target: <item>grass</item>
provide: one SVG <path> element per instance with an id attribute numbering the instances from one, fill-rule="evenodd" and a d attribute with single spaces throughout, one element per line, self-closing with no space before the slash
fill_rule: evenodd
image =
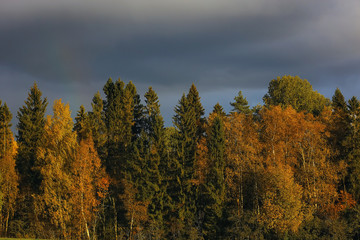
<path id="1" fill-rule="evenodd" d="M 28 238 L 0 238 L 0 240 L 40 240 L 42 239 Z"/>

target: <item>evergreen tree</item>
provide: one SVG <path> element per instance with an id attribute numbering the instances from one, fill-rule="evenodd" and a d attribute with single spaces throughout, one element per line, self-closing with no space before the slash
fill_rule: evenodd
<path id="1" fill-rule="evenodd" d="M 348 191 L 353 194 L 355 199 L 359 204 L 360 200 L 360 183 L 359 185 L 360 177 L 360 120 L 359 115 L 360 117 L 360 102 L 356 97 L 352 97 L 348 102 L 349 115 L 350 121 L 350 129 L 349 133 L 346 137 L 343 144 L 346 151 L 346 157 L 348 165 L 348 174 L 346 177 L 346 186 Z"/>
<path id="2" fill-rule="evenodd" d="M 134 106 L 133 85 L 129 84 L 125 85 L 119 78 L 114 84 L 110 78 L 104 87 L 104 92 L 106 96 L 106 100 L 104 105 L 105 115 L 105 121 L 107 129 L 107 155 L 105 163 L 107 173 L 112 180 L 109 188 L 110 190 L 110 203 L 112 206 L 112 223 L 114 227 L 113 233 L 118 234 L 118 222 L 124 225 L 128 224 L 124 221 L 126 212 L 124 208 L 124 200 L 119 198 L 126 193 L 125 185 L 127 185 L 125 179 L 130 167 L 128 163 L 132 161 L 133 139 L 133 134 L 132 130 L 134 117 Z"/>
<path id="3" fill-rule="evenodd" d="M 214 117 L 210 124 L 207 140 L 208 158 L 207 174 L 205 177 L 205 182 L 200 186 L 201 192 L 199 201 L 199 204 L 204 213 L 203 228 L 203 233 L 206 239 L 220 239 L 223 233 L 221 233 L 223 227 L 222 222 L 225 194 L 225 160 L 224 156 L 225 146 L 225 139 L 224 126 L 220 115 L 214 114 Z"/>
<path id="4" fill-rule="evenodd" d="M 97 92 L 94 96 L 91 103 L 92 107 L 92 111 L 88 113 L 91 127 L 92 137 L 94 142 L 95 148 L 96 148 L 98 153 L 101 160 L 104 161 L 106 156 L 106 147 L 107 135 L 105 122 L 104 105 L 103 100 L 102 100 L 99 92 Z"/>
<path id="5" fill-rule="evenodd" d="M 31 89 L 24 106 L 21 107 L 18 112 L 17 117 L 19 121 L 17 126 L 18 132 L 17 139 L 19 146 L 18 154 L 16 164 L 20 177 L 20 190 L 22 194 L 29 194 L 36 193 L 39 189 L 41 179 L 37 170 L 36 172 L 36 153 L 39 146 L 40 146 L 42 137 L 43 137 L 45 120 L 44 118 L 46 109 L 48 103 L 46 98 L 42 98 L 42 94 L 35 83 Z"/>
<path id="6" fill-rule="evenodd" d="M 134 110 L 133 116 L 133 120 L 132 133 L 134 138 L 138 137 L 140 134 L 142 130 L 144 123 L 143 115 L 144 107 L 141 103 L 140 96 L 137 92 L 137 90 L 134 84 L 133 84 L 131 80 L 127 85 L 127 88 L 130 93 L 131 96 L 133 96 L 133 112 Z"/>
<path id="7" fill-rule="evenodd" d="M 249 107 L 247 99 L 243 96 L 242 91 L 239 91 L 237 96 L 233 99 L 236 101 L 229 104 L 233 107 L 233 110 L 231 111 L 245 114 L 250 114 L 251 112 L 250 107 Z"/>
<path id="8" fill-rule="evenodd" d="M 337 162 L 345 160 L 346 156 L 346 150 L 344 146 L 345 142 L 344 142 L 347 137 L 350 133 L 350 123 L 349 112 L 347 104 L 343 95 L 339 89 L 337 88 L 332 98 L 332 121 L 330 141 L 333 146 L 333 150 L 334 152 L 333 156 L 333 160 Z"/>
<path id="9" fill-rule="evenodd" d="M 215 113 L 222 117 L 224 117 L 226 114 L 224 111 L 223 107 L 218 103 L 214 106 L 212 114 L 213 113 Z"/>
<path id="10" fill-rule="evenodd" d="M 75 118 L 75 122 L 73 130 L 74 131 L 77 133 L 79 143 L 82 140 L 87 139 L 90 137 L 91 133 L 90 123 L 89 119 L 88 114 L 85 109 L 83 105 L 81 105 L 79 110 Z"/>
<path id="11" fill-rule="evenodd" d="M 196 132 L 197 142 L 203 135 L 205 131 L 204 126 L 205 122 L 205 118 L 203 117 L 204 113 L 204 109 L 201 104 L 199 94 L 194 84 L 192 84 L 186 97 L 188 102 L 188 107 L 193 109 L 195 116 L 197 129 Z"/>
<path id="12" fill-rule="evenodd" d="M 151 201 L 149 205 L 149 214 L 152 219 L 154 225 L 158 230 L 162 230 L 163 220 L 163 211 L 165 188 L 163 176 L 166 174 L 166 159 L 164 146 L 165 144 L 165 135 L 164 122 L 160 112 L 160 106 L 159 102 L 158 97 L 154 90 L 150 87 L 145 96 L 146 107 L 145 108 L 145 114 L 146 130 L 148 138 L 149 156 L 148 168 L 153 195 Z"/>
<path id="13" fill-rule="evenodd" d="M 177 130 L 175 137 L 177 146 L 176 147 L 176 152 L 173 166 L 180 166 L 180 176 L 172 176 L 175 180 L 179 177 L 179 181 L 181 192 L 172 192 L 168 194 L 176 201 L 178 206 L 183 206 L 178 211 L 179 215 L 177 218 L 181 220 L 185 225 L 183 231 L 183 237 L 188 238 L 194 229 L 194 215 L 196 207 L 195 198 L 196 200 L 195 187 L 192 182 L 194 171 L 194 166 L 197 142 L 200 132 L 198 123 L 201 121 L 196 116 L 200 116 L 199 112 L 195 113 L 196 108 L 194 106 L 193 101 L 190 102 L 184 93 L 178 105 L 175 109 L 176 114 L 173 118 L 175 127 Z M 174 189 L 174 186 L 170 187 Z M 174 168 L 175 172 L 177 172 Z M 175 196 L 171 195 L 175 194 Z"/>

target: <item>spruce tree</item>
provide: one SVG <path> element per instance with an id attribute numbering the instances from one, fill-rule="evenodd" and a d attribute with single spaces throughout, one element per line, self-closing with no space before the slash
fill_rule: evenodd
<path id="1" fill-rule="evenodd" d="M 344 142 L 347 137 L 350 133 L 350 123 L 349 112 L 347 104 L 343 95 L 339 89 L 337 88 L 332 98 L 332 118 L 333 124 L 332 122 L 331 136 L 330 140 L 334 150 L 334 156 L 333 160 L 338 161 L 345 160 L 346 156 L 346 150 L 344 146 L 345 142 Z"/>
<path id="2" fill-rule="evenodd" d="M 132 128 L 133 140 L 137 138 L 140 134 L 143 127 L 144 123 L 143 115 L 144 107 L 141 103 L 140 95 L 137 92 L 137 90 L 134 84 L 133 84 L 131 80 L 127 85 L 127 88 L 133 98 L 133 124 Z"/>
<path id="3" fill-rule="evenodd" d="M 105 122 L 104 104 L 99 92 L 97 92 L 94 96 L 91 103 L 92 107 L 92 111 L 88 113 L 94 145 L 99 155 L 100 159 L 104 162 L 106 155 L 106 148 L 107 134 Z"/>
<path id="4" fill-rule="evenodd" d="M 175 127 L 177 129 L 176 136 L 176 159 L 174 165 L 180 164 L 181 170 L 181 175 L 180 176 L 171 176 L 176 179 L 178 177 L 182 192 L 170 193 L 178 196 L 172 197 L 178 201 L 177 205 L 182 206 L 179 210 L 179 219 L 185 223 L 183 235 L 186 239 L 193 230 L 195 218 L 194 215 L 196 207 L 195 198 L 196 200 L 195 187 L 192 182 L 194 171 L 194 166 L 197 141 L 200 132 L 198 124 L 200 120 L 196 116 L 200 116 L 199 112 L 196 114 L 193 102 L 188 100 L 190 99 L 183 94 L 182 98 L 180 100 L 178 105 L 175 109 L 176 114 L 173 118 Z"/>
<path id="5" fill-rule="evenodd" d="M 233 108 L 232 111 L 235 112 L 246 114 L 250 114 L 251 112 L 250 107 L 249 107 L 247 99 L 243 96 L 242 91 L 239 91 L 237 96 L 234 98 L 235 102 L 231 102 L 230 104 Z"/>
<path id="6" fill-rule="evenodd" d="M 205 122 L 205 118 L 203 117 L 204 113 L 204 109 L 201 103 L 199 94 L 194 84 L 192 84 L 186 97 L 188 102 L 188 107 L 193 109 L 195 115 L 197 131 L 196 132 L 197 141 L 202 137 L 205 131 L 204 126 Z"/>
<path id="7" fill-rule="evenodd" d="M 222 235 L 222 224 L 225 195 L 225 159 L 224 155 L 225 149 L 225 140 L 224 125 L 221 116 L 214 114 L 214 117 L 210 124 L 207 139 L 208 159 L 207 174 L 204 182 L 200 184 L 200 192 L 198 201 L 199 207 L 199 211 L 203 211 L 204 216 L 202 226 L 202 233 L 206 239 L 219 239 Z"/>
<path id="8" fill-rule="evenodd" d="M 35 163 L 37 158 L 36 155 L 37 150 L 41 143 L 41 141 L 44 131 L 44 126 L 45 122 L 44 118 L 46 109 L 48 103 L 46 98 L 42 98 L 42 94 L 35 83 L 31 89 L 24 106 L 21 107 L 18 112 L 17 117 L 19 121 L 17 125 L 18 134 L 17 135 L 17 141 L 19 145 L 17 160 L 16 164 L 20 177 L 20 192 L 29 194 L 29 195 L 38 191 L 41 181 L 38 170 L 35 170 L 36 166 Z"/>
<path id="9" fill-rule="evenodd" d="M 74 131 L 77 133 L 79 143 L 81 141 L 89 138 L 91 134 L 91 130 L 89 118 L 84 106 L 82 104 L 75 118 L 75 122 L 73 130 Z"/>
<path id="10" fill-rule="evenodd" d="M 360 102 L 356 97 L 352 97 L 348 102 L 349 115 L 350 119 L 350 130 L 348 135 L 345 139 L 343 145 L 345 149 L 346 153 L 346 158 L 348 165 L 348 174 L 346 177 L 346 187 L 349 192 L 354 196 L 355 199 L 359 204 L 360 200 L 360 166 L 360 106 Z"/>
<path id="11" fill-rule="evenodd" d="M 148 137 L 149 157 L 148 168 L 153 195 L 151 202 L 149 205 L 149 212 L 150 216 L 153 220 L 153 224 L 155 225 L 157 229 L 161 229 L 163 224 L 163 211 L 165 188 L 165 182 L 163 177 L 166 173 L 166 159 L 164 146 L 165 144 L 165 135 L 164 122 L 160 112 L 160 106 L 159 102 L 158 97 L 154 90 L 150 87 L 145 95 L 145 100 L 146 104 L 145 108 L 145 112 L 146 132 Z"/>
<path id="12" fill-rule="evenodd" d="M 213 113 L 215 113 L 222 117 L 224 117 L 226 114 L 224 111 L 223 107 L 218 103 L 214 106 L 212 114 Z"/>

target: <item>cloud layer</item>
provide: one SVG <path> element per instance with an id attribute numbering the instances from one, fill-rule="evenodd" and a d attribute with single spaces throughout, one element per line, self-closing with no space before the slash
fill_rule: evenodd
<path id="1" fill-rule="evenodd" d="M 355 0 L 343 1 L 337 0 L 323 1 L 255 0 L 231 1 L 201 0 L 167 1 L 163 0 L 145 1 L 135 0 L 109 1 L 72 1 L 20 0 L 12 1 L 8 0 L 1 3 L 0 14 L 0 82 L 7 85 L 0 90 L 0 97 L 16 110 L 23 102 L 24 89 L 29 89 L 35 79 L 44 93 L 51 99 L 62 97 L 69 100 L 75 112 L 81 103 L 90 102 L 93 94 L 101 89 L 108 77 L 132 80 L 143 94 L 151 84 L 157 91 L 167 123 L 171 122 L 172 110 L 183 91 L 187 91 L 192 82 L 196 83 L 208 112 L 218 100 L 229 111 L 229 103 L 240 89 L 253 105 L 260 103 L 269 81 L 279 75 L 292 74 L 308 79 L 318 91 L 330 97 L 337 86 L 348 97 L 359 94 L 360 86 L 360 24 L 360 3 Z M 9 89 L 14 90 L 14 94 L 9 94 Z"/>

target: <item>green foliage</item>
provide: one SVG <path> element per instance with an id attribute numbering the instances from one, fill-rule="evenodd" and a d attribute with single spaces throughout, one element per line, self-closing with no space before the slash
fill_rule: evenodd
<path id="1" fill-rule="evenodd" d="M 165 128 L 158 96 L 150 86 L 142 102 L 134 84 L 108 80 L 104 87 L 104 102 L 98 91 L 92 99 L 92 111 L 87 113 L 83 106 L 78 110 L 73 127 L 69 106 L 57 101 L 54 106 L 54 115 L 43 120 L 47 104 L 36 85 L 32 87 L 24 106 L 19 111 L 17 168 L 21 178 L 21 194 L 17 195 L 17 174 L 7 150 L 15 157 L 17 144 L 13 139 L 10 127 L 11 114 L 6 104 L 0 106 L 0 231 L 8 227 L 7 232 L 13 236 L 86 239 L 93 237 L 99 239 L 358 239 L 360 235 L 359 201 L 360 197 L 360 104 L 355 96 L 347 102 L 339 89 L 335 91 L 330 107 L 330 101 L 312 89 L 310 83 L 297 77 L 285 76 L 270 81 L 268 93 L 264 97 L 265 106 L 257 106 L 250 110 L 247 100 L 240 91 L 231 104 L 233 112 L 227 116 L 220 104 L 216 104 L 210 116 L 205 118 L 198 91 L 193 83 L 187 94 L 183 94 L 176 107 L 172 127 Z M 102 171 L 105 167 L 109 177 Z M 8 171 L 12 165 L 14 171 Z"/>
<path id="2" fill-rule="evenodd" d="M 93 139 L 95 147 L 102 161 L 104 161 L 107 153 L 105 143 L 106 145 L 107 137 L 107 131 L 105 123 L 105 121 L 104 104 L 99 92 L 97 92 L 94 96 L 91 103 L 92 107 L 92 111 L 88 113 L 90 124 Z"/>
<path id="3" fill-rule="evenodd" d="M 233 99 L 236 101 L 229 104 L 233 107 L 232 111 L 235 112 L 246 114 L 250 114 L 251 112 L 250 107 L 249 107 L 247 99 L 243 96 L 242 91 L 239 91 L 237 96 Z"/>
<path id="4" fill-rule="evenodd" d="M 207 139 L 208 157 L 209 161 L 208 166 L 208 174 L 206 177 L 205 183 L 202 185 L 203 189 L 200 199 L 200 205 L 202 205 L 204 213 L 203 228 L 204 234 L 207 239 L 215 239 L 221 237 L 223 215 L 225 195 L 225 160 L 224 156 L 225 146 L 225 136 L 223 123 L 220 116 L 215 115 L 214 119 L 211 123 Z"/>
<path id="5" fill-rule="evenodd" d="M 224 111 L 223 107 L 218 103 L 214 106 L 212 114 L 213 113 L 215 113 L 222 117 L 224 117 L 226 114 Z"/>
<path id="6" fill-rule="evenodd" d="M 329 100 L 319 93 L 313 90 L 312 87 L 308 81 L 300 79 L 298 76 L 289 76 L 278 77 L 274 79 L 269 83 L 268 92 L 263 98 L 263 100 L 266 106 L 275 105 L 280 105 L 285 108 L 290 104 L 296 111 L 304 111 L 318 115 L 324 108 L 324 107 L 329 105 Z"/>
<path id="7" fill-rule="evenodd" d="M 79 110 L 75 118 L 75 122 L 74 126 L 73 131 L 77 132 L 78 139 L 79 143 L 81 141 L 89 138 L 91 134 L 91 123 L 89 119 L 88 114 L 85 109 L 83 105 L 81 105 Z"/>
<path id="8" fill-rule="evenodd" d="M 38 191 L 41 181 L 38 171 L 35 170 L 36 166 L 36 154 L 37 150 L 40 145 L 44 130 L 45 119 L 44 118 L 48 102 L 46 98 L 42 98 L 42 94 L 35 83 L 31 89 L 24 106 L 21 107 L 18 112 L 17 117 L 19 121 L 17 125 L 18 132 L 17 139 L 19 147 L 16 165 L 20 175 L 20 190 L 28 188 L 32 190 L 24 190 L 33 193 Z"/>

